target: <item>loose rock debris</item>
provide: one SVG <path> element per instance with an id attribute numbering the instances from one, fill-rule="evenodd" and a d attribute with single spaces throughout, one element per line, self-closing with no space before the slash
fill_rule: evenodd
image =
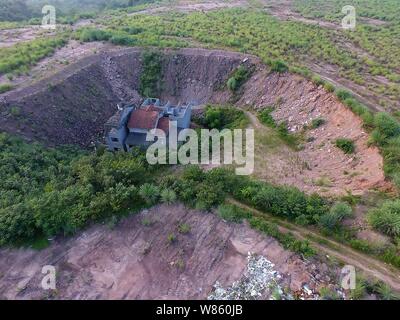
<path id="1" fill-rule="evenodd" d="M 255 300 L 267 297 L 272 300 L 279 299 L 283 299 L 287 300 L 293 297 L 289 294 L 285 294 L 284 291 L 279 284 L 282 277 L 276 270 L 274 270 L 275 265 L 264 257 L 249 253 L 247 260 L 248 260 L 247 269 L 242 278 L 232 284 L 232 286 L 225 289 L 221 286 L 219 282 L 215 283 L 213 292 L 208 297 L 209 300 Z"/>

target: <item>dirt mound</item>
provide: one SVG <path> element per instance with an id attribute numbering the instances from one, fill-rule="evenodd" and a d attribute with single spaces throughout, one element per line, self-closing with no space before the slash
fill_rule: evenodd
<path id="1" fill-rule="evenodd" d="M 334 95 L 328 92 L 321 86 L 317 87 L 311 82 L 297 75 L 271 73 L 267 70 L 260 70 L 245 84 L 244 93 L 237 105 L 246 106 L 259 110 L 268 107 L 274 107 L 272 115 L 277 122 L 286 121 L 290 133 L 304 132 L 305 138 L 304 148 L 298 152 L 292 152 L 288 150 L 286 157 L 287 166 L 281 165 L 275 170 L 275 178 L 277 182 L 297 186 L 304 190 L 311 192 L 317 191 L 329 194 L 344 194 L 347 190 L 355 194 L 362 194 L 366 189 L 377 188 L 387 188 L 383 171 L 383 159 L 377 148 L 368 145 L 368 135 L 363 128 L 361 119 L 340 103 Z M 346 138 L 354 141 L 356 149 L 354 154 L 347 155 L 335 145 L 337 139 Z M 324 122 L 318 127 L 312 127 L 313 120 L 320 119 Z"/>
<path id="2" fill-rule="evenodd" d="M 39 252 L 27 249 L 13 250 L 0 250 L 0 298 L 13 299 L 40 299 L 44 298 L 65 299 L 205 299 L 212 290 L 216 282 L 225 287 L 230 286 L 242 276 L 247 266 L 247 257 L 249 252 L 265 257 L 275 265 L 274 267 L 282 276 L 281 287 L 288 287 L 292 290 L 300 290 L 306 283 L 311 289 L 336 280 L 337 270 L 321 263 L 303 260 L 298 256 L 283 249 L 274 239 L 265 237 L 254 231 L 246 225 L 228 224 L 219 219 L 216 215 L 187 209 L 181 205 L 167 206 L 163 205 L 126 219 L 112 230 L 106 226 L 95 226 L 80 235 L 70 239 L 58 239 L 51 247 Z M 40 272 L 45 265 L 52 265 L 56 267 L 57 277 L 57 292 L 50 295 L 39 286 L 44 275 Z M 184 223 L 191 227 L 189 233 L 179 233 L 178 226 Z M 177 236 L 174 242 L 168 240 L 170 234 Z"/>

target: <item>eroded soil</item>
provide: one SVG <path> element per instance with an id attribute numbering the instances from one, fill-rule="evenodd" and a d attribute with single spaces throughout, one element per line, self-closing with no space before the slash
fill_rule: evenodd
<path id="1" fill-rule="evenodd" d="M 0 297 L 10 299 L 202 299 L 207 297 L 216 281 L 226 288 L 241 277 L 246 268 L 248 252 L 266 257 L 283 276 L 281 285 L 294 291 L 302 289 L 305 284 L 312 289 L 331 284 L 336 286 L 338 270 L 314 259 L 307 261 L 281 247 L 274 239 L 263 236 L 252 230 L 245 224 L 236 224 L 226 223 L 213 214 L 186 209 L 183 205 L 161 205 L 124 220 L 111 230 L 109 226 L 95 226 L 79 235 L 69 239 L 57 239 L 50 247 L 39 252 L 29 249 L 0 249 Z M 43 277 L 41 270 L 44 265 L 52 265 L 56 267 L 57 275 L 57 291 L 50 293 L 41 289 L 40 283 Z M 186 222 L 190 227 L 190 232 L 185 234 L 178 233 L 178 225 Z M 172 243 L 167 239 L 170 234 L 176 235 L 176 241 Z"/>

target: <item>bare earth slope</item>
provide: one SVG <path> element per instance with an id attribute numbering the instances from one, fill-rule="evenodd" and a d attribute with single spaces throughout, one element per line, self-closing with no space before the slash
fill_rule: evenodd
<path id="1" fill-rule="evenodd" d="M 248 252 L 264 256 L 275 265 L 275 269 L 282 274 L 282 287 L 288 287 L 292 290 L 300 290 L 305 283 L 312 288 L 336 282 L 337 270 L 334 268 L 329 270 L 327 265 L 316 262 L 302 260 L 299 256 L 284 250 L 274 239 L 262 236 L 245 225 L 231 224 L 224 222 L 215 215 L 187 209 L 181 205 L 166 206 L 162 205 L 126 219 L 112 230 L 106 226 L 95 226 L 74 238 L 57 240 L 48 248 L 39 252 L 26 249 L 0 250 L 0 298 L 13 299 L 40 299 L 49 298 L 48 292 L 43 290 L 40 285 L 43 276 L 41 272 L 43 265 L 55 265 L 57 273 L 57 291 L 50 298 L 61 299 L 205 299 L 210 293 L 215 282 L 219 281 L 223 287 L 229 286 L 241 277 L 246 267 Z M 188 234 L 181 234 L 177 231 L 179 223 L 186 223 L 192 228 Z M 172 245 L 167 239 L 169 234 L 175 234 L 178 239 Z"/>

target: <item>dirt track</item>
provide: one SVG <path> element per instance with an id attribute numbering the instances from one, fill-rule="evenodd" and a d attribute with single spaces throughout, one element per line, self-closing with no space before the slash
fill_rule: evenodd
<path id="1" fill-rule="evenodd" d="M 364 254 L 358 252 L 345 245 L 332 240 L 310 230 L 286 221 L 280 221 L 267 214 L 261 212 L 234 200 L 230 200 L 230 202 L 265 218 L 272 220 L 280 226 L 280 230 L 284 232 L 289 232 L 297 238 L 301 240 L 307 240 L 311 243 L 313 247 L 324 253 L 336 258 L 346 264 L 352 265 L 366 274 L 385 282 L 398 292 L 400 292 L 400 271 L 390 266 L 385 263 Z"/>

